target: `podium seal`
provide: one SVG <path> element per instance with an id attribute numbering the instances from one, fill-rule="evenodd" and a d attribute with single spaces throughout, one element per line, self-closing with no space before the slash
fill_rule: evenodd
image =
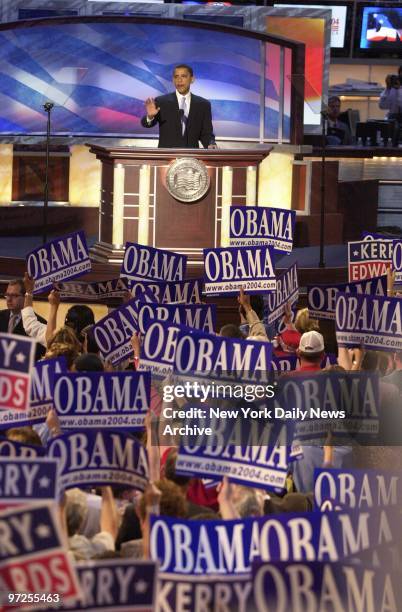
<path id="1" fill-rule="evenodd" d="M 180 158 L 175 160 L 169 165 L 166 176 L 166 187 L 169 193 L 178 201 L 188 203 L 194 202 L 202 198 L 208 190 L 210 185 L 210 179 L 206 165 L 202 161 L 192 158 Z"/>

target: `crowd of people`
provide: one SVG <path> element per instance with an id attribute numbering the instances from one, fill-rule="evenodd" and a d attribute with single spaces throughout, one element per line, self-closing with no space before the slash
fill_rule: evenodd
<path id="1" fill-rule="evenodd" d="M 147 446 L 150 479 L 144 492 L 117 486 L 105 486 L 92 489 L 75 488 L 64 491 L 60 499 L 60 519 L 69 553 L 76 560 L 122 557 L 149 558 L 149 518 L 153 514 L 188 520 L 232 519 L 290 512 L 305 512 L 313 509 L 313 477 L 315 468 L 325 466 L 373 467 L 383 469 L 399 469 L 402 464 L 402 456 L 396 435 L 391 443 L 362 447 L 338 446 L 331 441 L 331 431 L 323 445 L 303 446 L 303 457 L 291 464 L 286 481 L 286 488 L 279 494 L 263 489 L 233 483 L 225 476 L 219 483 L 207 483 L 201 478 L 176 474 L 177 446 L 155 445 L 154 427 L 163 406 L 163 382 L 152 385 L 150 409 L 145 421 L 144 431 L 135 435 Z M 307 308 L 296 309 L 294 318 L 290 304 L 286 306 L 279 332 L 264 323 L 262 297 L 246 295 L 242 289 L 238 295 L 239 322 L 225 325 L 218 331 L 221 336 L 273 343 L 276 357 L 297 356 L 295 372 L 287 372 L 285 376 L 319 373 L 323 367 L 338 371 L 363 371 L 376 372 L 380 375 L 380 409 L 392 415 L 391 431 L 399 428 L 399 423 L 395 422 L 401 405 L 402 381 L 402 352 L 388 353 L 338 347 L 337 365 L 325 365 L 326 347 L 334 345 L 334 338 L 321 332 L 319 321 L 310 319 Z M 66 359 L 68 369 L 73 372 L 92 372 L 113 371 L 113 366 L 103 359 L 90 332 L 95 320 L 91 306 L 82 304 L 70 306 L 61 328 L 57 318 L 61 295 L 55 290 L 50 291 L 47 322 L 35 313 L 33 301 L 34 281 L 26 273 L 24 279 L 10 280 L 6 292 L 7 310 L 0 312 L 1 330 L 9 333 L 29 336 L 37 341 L 36 359 L 47 359 L 62 356 Z M 13 428 L 1 431 L 1 436 L 17 442 L 45 447 L 49 441 L 62 433 L 56 412 L 52 408 L 43 424 Z M 141 337 L 135 332 L 132 338 L 133 356 L 118 366 L 120 370 L 134 371 L 140 365 Z M 391 274 L 389 274 L 388 295 L 394 294 Z"/>

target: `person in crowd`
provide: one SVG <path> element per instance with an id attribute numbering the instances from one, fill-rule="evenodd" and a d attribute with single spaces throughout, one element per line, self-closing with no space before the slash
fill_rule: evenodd
<path id="1" fill-rule="evenodd" d="M 402 90 L 401 86 L 402 82 L 402 66 L 400 66 L 397 74 L 391 74 L 387 75 L 385 82 L 386 87 L 380 95 L 379 104 L 380 109 L 388 111 L 386 117 L 387 120 L 394 123 L 394 128 L 393 145 L 397 146 L 399 139 L 399 134 L 402 123 Z"/>
<path id="2" fill-rule="evenodd" d="M 402 351 L 397 351 L 399 352 L 394 353 L 393 358 L 394 370 L 391 372 L 386 374 L 383 379 L 384 382 L 393 384 L 397 387 L 400 395 L 402 395 Z"/>
<path id="3" fill-rule="evenodd" d="M 102 494 L 102 499 L 100 523 L 101 531 L 97 533 L 94 537 L 90 539 L 79 533 L 80 528 L 85 520 L 88 509 L 88 503 L 86 494 L 80 489 L 70 489 L 65 492 L 65 501 L 62 507 L 64 511 L 65 523 L 65 527 L 68 538 L 69 549 L 77 560 L 87 560 L 106 551 L 113 551 L 115 548 L 115 541 L 119 526 L 117 510 L 112 491 L 110 487 L 105 486 L 101 488 Z"/>
<path id="4" fill-rule="evenodd" d="M 327 144 L 332 145 L 348 145 L 352 144 L 352 137 L 350 131 L 349 126 L 343 122 L 339 120 L 339 118 L 341 111 L 341 99 L 337 96 L 331 96 L 328 100 L 327 125 Z"/>
<path id="5" fill-rule="evenodd" d="M 5 295 L 7 309 L 0 311 L 0 332 L 11 333 L 23 336 L 29 336 L 25 328 L 22 315 L 25 300 L 28 295 L 23 279 L 16 279 L 9 282 Z M 46 320 L 36 314 L 37 319 L 42 322 L 40 323 L 46 324 Z"/>

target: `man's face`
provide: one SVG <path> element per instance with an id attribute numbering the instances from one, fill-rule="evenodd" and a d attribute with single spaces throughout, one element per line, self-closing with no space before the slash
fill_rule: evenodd
<path id="1" fill-rule="evenodd" d="M 340 106 L 340 101 L 336 100 L 333 100 L 328 103 L 329 114 L 333 117 L 338 117 L 340 113 L 340 109 L 341 105 Z"/>
<path id="2" fill-rule="evenodd" d="M 10 310 L 14 313 L 19 313 L 24 306 L 24 295 L 21 291 L 20 285 L 16 284 L 8 284 L 6 291 L 5 296 L 7 307 Z"/>
<path id="3" fill-rule="evenodd" d="M 178 68 L 174 70 L 173 79 L 173 83 L 177 91 L 182 95 L 186 95 L 188 92 L 192 83 L 194 82 L 194 78 L 189 72 L 186 68 Z"/>

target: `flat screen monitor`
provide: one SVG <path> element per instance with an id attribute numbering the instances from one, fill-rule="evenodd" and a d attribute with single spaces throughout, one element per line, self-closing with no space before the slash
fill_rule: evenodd
<path id="1" fill-rule="evenodd" d="M 342 49 L 345 47 L 347 27 L 351 27 L 350 21 L 351 13 L 351 6 L 344 4 L 330 4 L 332 5 L 309 3 L 310 4 L 288 3 L 275 3 L 273 8 L 308 8 L 319 9 L 319 8 L 331 10 L 332 14 L 331 21 L 331 49 Z"/>
<path id="2" fill-rule="evenodd" d="M 402 58 L 402 6 L 399 4 L 375 4 L 360 5 L 357 17 L 357 23 L 355 43 L 355 51 L 358 56 L 375 57 L 380 57 Z"/>

